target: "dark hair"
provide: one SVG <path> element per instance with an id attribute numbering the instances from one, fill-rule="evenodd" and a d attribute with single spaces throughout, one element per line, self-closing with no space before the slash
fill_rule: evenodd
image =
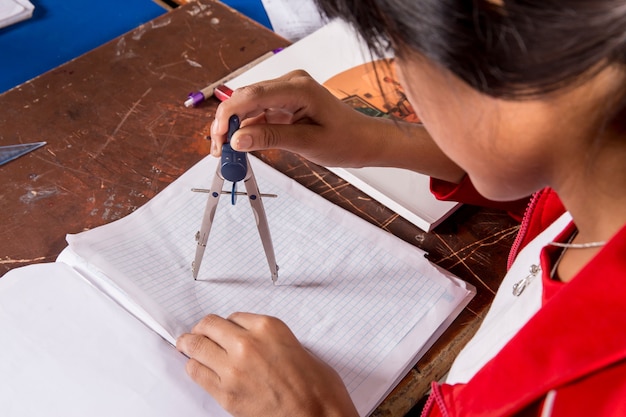
<path id="1" fill-rule="evenodd" d="M 338 17 L 352 24 L 364 39 L 373 53 L 379 55 L 387 49 L 392 49 L 399 58 L 415 51 L 438 63 L 478 90 L 491 96 L 505 98 L 521 98 L 549 93 L 574 84 L 613 64 L 626 65 L 626 0 L 349 0 L 316 0 L 320 11 L 330 18 Z"/>

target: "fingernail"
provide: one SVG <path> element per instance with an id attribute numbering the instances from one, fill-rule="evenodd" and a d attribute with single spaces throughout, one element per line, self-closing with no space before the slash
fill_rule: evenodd
<path id="1" fill-rule="evenodd" d="M 252 137 L 249 135 L 242 135 L 235 137 L 233 143 L 233 147 L 238 150 L 243 151 L 248 150 L 252 145 Z"/>

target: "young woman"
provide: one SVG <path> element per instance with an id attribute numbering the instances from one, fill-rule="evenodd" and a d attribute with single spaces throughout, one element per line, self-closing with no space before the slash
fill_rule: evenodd
<path id="1" fill-rule="evenodd" d="M 213 154 L 218 156 L 231 113 L 247 121 L 232 139 L 233 148 L 245 151 L 270 148 L 285 148 L 326 166 L 398 166 L 431 175 L 433 192 L 442 198 L 494 204 L 532 196 L 511 254 L 509 271 L 481 328 L 454 363 L 446 384 L 435 384 L 424 413 L 443 416 L 500 415 L 584 416 L 626 415 L 626 83 L 626 4 L 621 0 L 550 0 L 533 2 L 517 0 L 477 0 L 465 2 L 449 0 L 317 0 L 321 10 L 330 17 L 341 17 L 354 25 L 375 53 L 391 47 L 402 84 L 424 127 L 364 116 L 336 100 L 304 72 L 293 72 L 280 78 L 239 89 L 218 110 L 212 128 Z M 188 373 L 235 416 L 355 416 L 356 412 L 338 374 L 307 352 L 280 320 L 248 313 L 236 313 L 227 318 L 208 316 L 179 340 L 178 347 L 189 356 Z"/>

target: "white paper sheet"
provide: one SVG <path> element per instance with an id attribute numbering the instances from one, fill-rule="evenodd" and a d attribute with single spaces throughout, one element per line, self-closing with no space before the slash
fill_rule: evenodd
<path id="1" fill-rule="evenodd" d="M 156 417 L 186 416 L 191 417 L 224 417 L 229 416 L 216 402 L 187 376 L 184 369 L 186 358 L 148 328 L 129 317 L 125 311 L 90 285 L 72 269 L 62 262 L 27 266 L 10 271 L 0 281 L 0 416 L 5 417 L 42 416 L 51 417 L 109 417 L 113 416 Z"/>
<path id="2" fill-rule="evenodd" d="M 17 22 L 31 18 L 34 10 L 34 5 L 27 0 L 2 0 L 0 3 L 0 28 L 6 27 L 13 24 L 17 23 Z"/>
<path id="3" fill-rule="evenodd" d="M 415 354 L 432 342 L 430 336 L 471 298 L 471 291 L 458 282 L 450 279 L 423 258 L 423 252 L 336 206 L 254 158 L 252 164 L 262 193 L 276 193 L 278 198 L 264 200 L 279 268 L 278 286 L 272 285 L 269 270 L 248 202 L 242 197 L 234 207 L 227 195 L 220 200 L 198 281 L 193 280 L 190 267 L 196 248 L 194 236 L 199 226 L 208 195 L 190 192 L 191 187 L 209 188 L 218 159 L 207 157 L 135 213 L 113 223 L 67 238 L 72 250 L 101 270 L 124 291 L 129 294 L 174 337 L 190 329 L 204 314 L 215 313 L 226 316 L 235 311 L 246 311 L 277 316 L 287 323 L 304 345 L 333 366 L 343 378 L 362 416 L 369 414 L 416 358 Z"/>
<path id="4" fill-rule="evenodd" d="M 298 40 L 320 28 L 326 22 L 318 11 L 314 1 L 310 0 L 262 0 L 263 5 L 274 30 L 279 35 L 293 42 Z"/>

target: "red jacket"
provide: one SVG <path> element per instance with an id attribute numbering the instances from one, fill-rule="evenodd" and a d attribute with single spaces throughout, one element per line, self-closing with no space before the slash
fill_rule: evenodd
<path id="1" fill-rule="evenodd" d="M 424 409 L 424 416 L 626 416 L 626 226 L 624 226 L 580 272 L 568 284 L 554 285 L 544 278 L 543 306 L 493 359 L 487 363 L 468 383 L 451 385 L 433 383 L 432 392 Z M 511 262 L 520 249 L 565 211 L 554 191 L 547 189 L 536 194 L 528 207 L 510 257 Z M 475 203 L 475 191 L 467 179 L 459 187 L 433 180 L 432 189 L 438 197 L 464 202 L 469 195 Z M 541 254 L 542 271 L 548 271 L 551 247 L 545 247 Z"/>

